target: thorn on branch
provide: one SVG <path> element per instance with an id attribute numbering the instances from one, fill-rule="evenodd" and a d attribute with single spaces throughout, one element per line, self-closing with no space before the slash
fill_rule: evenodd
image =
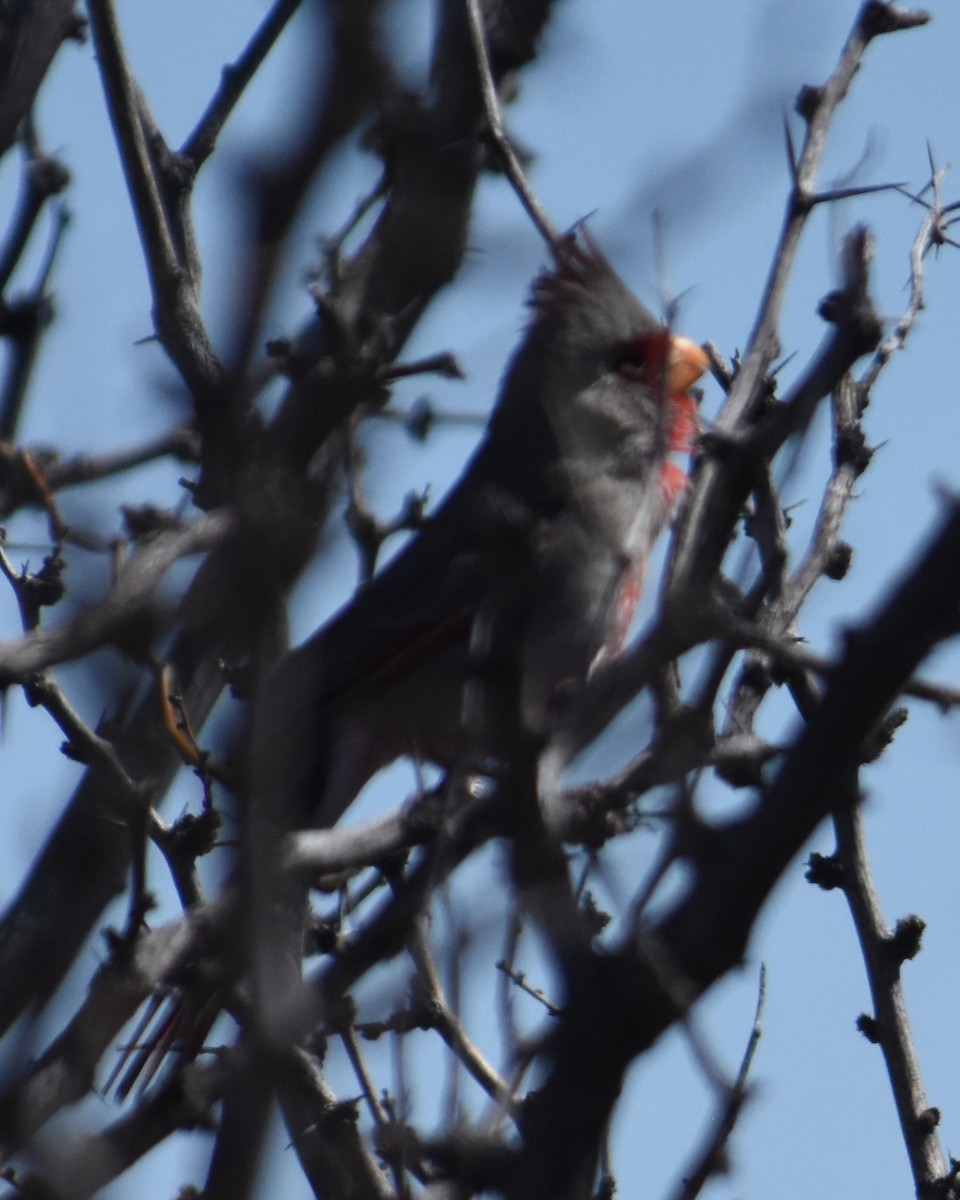
<path id="1" fill-rule="evenodd" d="M 437 424 L 466 426 L 479 429 L 486 425 L 487 415 L 479 412 L 438 410 L 429 397 L 424 395 L 419 397 L 405 410 L 388 407 L 371 409 L 366 415 L 372 418 L 385 419 L 402 425 L 407 433 L 415 440 L 423 443 Z"/>
<path id="2" fill-rule="evenodd" d="M 885 184 L 861 185 L 846 187 L 840 187 L 806 196 L 806 201 L 810 209 L 818 205 L 833 203 L 842 200 L 889 191 L 902 191 L 903 183 L 883 183 Z"/>
<path id="3" fill-rule="evenodd" d="M 488 128 L 481 136 L 481 145 L 484 152 L 483 170 L 510 180 L 510 174 L 502 156 L 500 144 Z M 514 157 L 522 170 L 527 171 L 536 162 L 536 154 L 512 135 L 504 131 L 504 136 Z M 507 104 L 513 99 L 513 95 L 504 95 L 503 99 Z M 501 92 L 505 91 L 501 86 Z"/>
<path id="4" fill-rule="evenodd" d="M 799 203 L 803 191 L 800 178 L 799 165 L 799 159 L 790 126 L 788 115 L 784 112 L 783 116 L 784 136 L 788 160 L 788 164 L 793 185 L 792 194 L 792 203 L 796 206 L 803 208 Z"/>
<path id="5" fill-rule="evenodd" d="M 72 741 L 66 740 L 61 743 L 59 748 L 62 755 L 69 760 L 85 766 L 91 765 L 91 756 L 87 749 L 80 745 Z"/>

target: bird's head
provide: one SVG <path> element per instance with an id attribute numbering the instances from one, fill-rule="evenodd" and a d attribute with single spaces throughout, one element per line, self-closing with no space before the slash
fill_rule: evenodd
<path id="1" fill-rule="evenodd" d="M 637 474 L 647 461 L 688 449 L 696 426 L 696 408 L 687 391 L 709 366 L 706 354 L 694 341 L 677 335 L 660 322 L 631 293 L 589 237 L 584 232 L 563 242 L 555 252 L 556 266 L 535 281 L 530 302 L 535 314 L 517 365 L 539 399 L 558 438 L 562 455 L 595 462 L 599 469 Z"/>

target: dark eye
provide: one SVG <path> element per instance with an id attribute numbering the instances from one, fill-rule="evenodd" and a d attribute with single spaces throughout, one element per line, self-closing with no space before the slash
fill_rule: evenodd
<path id="1" fill-rule="evenodd" d="M 648 359 L 647 345 L 640 339 L 636 339 L 621 344 L 614 353 L 613 369 L 628 374 L 641 373 L 647 365 Z"/>
<path id="2" fill-rule="evenodd" d="M 612 368 L 627 379 L 646 383 L 650 383 L 659 378 L 665 360 L 668 337 L 663 329 L 658 329 L 652 333 L 638 335 L 619 344 L 614 354 Z"/>
<path id="3" fill-rule="evenodd" d="M 626 379 L 634 379 L 645 384 L 655 366 L 656 356 L 656 347 L 655 338 L 643 334 L 630 338 L 630 342 L 621 342 L 613 354 L 612 368 Z"/>

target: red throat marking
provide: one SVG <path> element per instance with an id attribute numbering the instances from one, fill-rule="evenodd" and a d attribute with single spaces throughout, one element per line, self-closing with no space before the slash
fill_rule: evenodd
<path id="1" fill-rule="evenodd" d="M 609 634 L 606 650 L 607 655 L 616 656 L 623 650 L 642 594 L 645 575 L 645 566 L 641 565 L 623 583 L 618 594 L 612 627 Z"/>

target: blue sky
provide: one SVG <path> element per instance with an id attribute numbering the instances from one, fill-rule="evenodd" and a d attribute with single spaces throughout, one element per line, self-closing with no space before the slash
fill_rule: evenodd
<path id="1" fill-rule="evenodd" d="M 652 308 L 660 304 L 652 213 L 662 215 L 667 288 L 683 297 L 678 325 L 695 339 L 712 339 L 727 356 L 746 343 L 783 211 L 789 181 L 781 125 L 800 84 L 822 82 L 834 65 L 857 6 L 845 1 L 636 4 L 623 0 L 560 4 L 540 61 L 523 75 L 521 97 L 508 113 L 511 131 L 537 154 L 530 180 L 561 227 L 592 213 L 591 228 L 626 279 Z M 713 991 L 695 1016 L 716 1055 L 734 1070 L 750 1027 L 760 960 L 770 970 L 764 1034 L 753 1071 L 757 1092 L 732 1142 L 734 1174 L 711 1185 L 710 1196 L 807 1200 L 811 1195 L 902 1196 L 911 1185 L 879 1054 L 853 1028 L 870 1000 L 843 899 L 808 887 L 798 860 L 765 913 L 743 970 Z M 90 47 L 66 46 L 41 97 L 39 133 L 75 174 L 68 202 L 74 215 L 55 282 L 58 317 L 37 374 L 22 439 L 93 451 L 129 442 L 168 424 L 175 409 L 163 395 L 169 377 L 158 348 L 133 346 L 151 329 L 149 292 Z M 818 586 L 800 625 L 814 648 L 828 651 L 841 627 L 868 612 L 910 557 L 937 515 L 936 485 L 958 486 L 957 299 L 960 259 L 949 249 L 926 267 L 927 306 L 911 339 L 876 388 L 866 424 L 870 442 L 884 445 L 865 476 L 845 527 L 856 554 L 848 581 Z M 960 888 L 949 851 L 959 834 L 957 721 L 916 705 L 889 754 L 864 774 L 873 862 L 887 915 L 918 911 L 929 923 L 924 953 L 906 968 L 908 995 L 930 1099 L 943 1109 L 946 1149 L 960 1148 L 960 1035 L 949 997 L 955 994 Z M 828 187 L 858 167 L 857 183 L 925 180 L 928 141 L 940 166 L 958 156 L 960 13 L 956 4 L 936 0 L 930 27 L 875 42 L 835 125 L 822 181 Z M 459 281 L 424 320 L 407 354 L 453 349 L 467 372 L 467 381 L 430 383 L 437 404 L 482 414 L 522 323 L 525 290 L 544 257 L 537 236 L 502 179 L 482 184 L 468 258 Z M 260 4 L 130 0 L 119 7 L 131 57 L 168 141 L 178 144 L 196 121 L 225 63 L 237 55 L 263 9 Z M 664 1196 L 703 1131 L 708 1097 L 683 1035 L 674 1033 L 633 1073 L 615 1131 L 615 1164 L 623 1196 Z M 922 213 L 900 196 L 886 193 L 819 210 L 809 226 L 781 328 L 788 380 L 805 365 L 824 333 L 816 302 L 834 285 L 838 240 L 852 223 L 865 219 L 878 237 L 873 290 L 879 311 L 895 317 L 906 303 L 908 252 Z M 223 330 L 237 252 L 231 211 L 239 163 L 277 133 L 277 112 L 296 120 L 296 25 L 241 106 L 197 192 L 197 221 L 206 267 L 204 305 L 213 330 Z M 0 759 L 5 780 L 0 898 L 9 897 L 78 770 L 56 753 L 60 738 L 43 714 L 9 699 Z M 408 489 L 429 484 L 434 498 L 454 479 L 475 433 L 449 430 L 420 450 L 389 426 L 370 432 L 369 497 L 388 514 Z M 301 282 L 316 233 L 336 228 L 377 167 L 348 149 L 313 195 L 271 334 L 290 332 L 311 310 Z M 199 1148 L 194 1138 L 147 1161 L 111 1191 L 114 1196 L 172 1194 Z M 825 429 L 817 427 L 791 490 L 798 539 L 809 526 L 829 463 Z M 304 634 L 350 593 L 353 565 L 347 544 L 333 545 L 334 587 L 300 589 L 295 626 Z M 429 7 L 418 0 L 395 0 L 391 25 L 415 84 L 427 41 Z M 611 853 L 610 892 L 625 895 L 649 849 L 640 838 Z M 94 505 L 79 493 L 64 506 L 107 522 L 125 492 L 123 483 Z M 149 475 L 154 497 L 171 501 L 180 469 L 159 467 Z M 10 211 L 17 176 L 9 160 L 0 173 L 0 214 Z M 0 591 L 0 636 L 13 636 L 18 624 L 12 598 Z M 10 541 L 35 539 L 41 526 L 29 520 L 10 524 Z M 955 680 L 958 660 L 948 652 L 926 674 Z M 704 412 L 715 413 L 721 397 L 708 382 Z M 947 176 L 946 198 L 960 197 L 960 180 Z M 832 837 L 824 829 L 812 846 L 829 853 Z M 169 812 L 195 798 L 186 785 Z M 93 948 L 78 975 L 93 968 Z M 280 1141 L 277 1162 L 291 1159 Z"/>

